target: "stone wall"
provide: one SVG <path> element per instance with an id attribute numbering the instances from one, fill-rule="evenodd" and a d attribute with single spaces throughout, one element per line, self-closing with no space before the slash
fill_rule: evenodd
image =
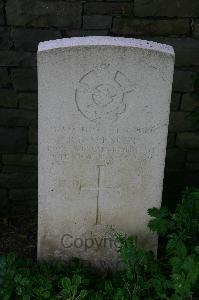
<path id="1" fill-rule="evenodd" d="M 193 78 L 199 71 L 199 0 L 111 0 L 76 1 L 58 0 L 0 0 L 0 206 L 16 213 L 16 209 L 32 207 L 37 206 L 37 91 L 36 52 L 37 46 L 40 41 L 65 37 L 91 35 L 105 35 L 135 37 L 163 42 L 174 46 L 176 53 L 176 66 L 174 79 L 169 133 L 164 186 L 164 201 L 171 205 L 177 201 L 182 190 L 186 185 L 199 186 L 199 124 L 196 124 L 186 116 L 199 105 L 195 97 L 198 87 Z"/>

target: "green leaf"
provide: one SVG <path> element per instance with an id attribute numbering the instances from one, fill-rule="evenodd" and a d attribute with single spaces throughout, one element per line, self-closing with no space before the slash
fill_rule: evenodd
<path id="1" fill-rule="evenodd" d="M 22 299 L 23 300 L 30 300 L 31 299 L 30 296 L 26 295 L 24 295 Z"/>
<path id="2" fill-rule="evenodd" d="M 67 277 L 65 277 L 61 279 L 61 284 L 64 289 L 69 290 L 71 289 L 71 280 Z"/>
<path id="3" fill-rule="evenodd" d="M 80 275 L 74 275 L 72 279 L 73 284 L 78 287 L 78 285 L 79 287 L 82 281 L 82 279 Z"/>
<path id="4" fill-rule="evenodd" d="M 7 257 L 7 264 L 10 265 L 14 263 L 16 259 L 16 254 L 13 252 L 12 252 L 8 254 Z"/>
<path id="5" fill-rule="evenodd" d="M 187 248 L 184 242 L 180 240 L 176 235 L 175 237 L 169 240 L 167 244 L 167 250 L 170 255 L 173 254 L 171 255 L 176 255 L 180 257 L 186 257 L 187 253 L 188 253 Z"/>
<path id="6" fill-rule="evenodd" d="M 23 293 L 23 288 L 21 286 L 17 286 L 16 289 L 16 294 L 18 295 L 22 295 Z"/>
<path id="7" fill-rule="evenodd" d="M 88 294 L 88 291 L 86 290 L 81 290 L 79 297 L 80 299 L 84 299 Z"/>

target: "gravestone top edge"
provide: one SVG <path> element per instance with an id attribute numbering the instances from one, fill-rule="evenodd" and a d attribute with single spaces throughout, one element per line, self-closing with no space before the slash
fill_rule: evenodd
<path id="1" fill-rule="evenodd" d="M 175 56 L 175 54 L 174 50 L 172 46 L 151 41 L 129 38 L 118 37 L 102 36 L 89 36 L 87 37 L 79 37 L 67 38 L 52 40 L 41 42 L 39 43 L 38 48 L 38 53 L 40 52 L 61 48 L 65 48 L 89 46 L 115 46 L 126 47 L 139 48 L 143 49 L 152 50 Z"/>

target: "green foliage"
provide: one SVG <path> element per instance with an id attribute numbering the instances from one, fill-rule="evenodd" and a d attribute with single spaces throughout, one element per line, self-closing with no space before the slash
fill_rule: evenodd
<path id="1" fill-rule="evenodd" d="M 192 293 L 198 294 L 197 287 L 199 287 L 199 190 L 193 189 L 187 189 L 183 195 L 182 203 L 178 205 L 174 214 L 172 214 L 165 208 L 153 208 L 149 210 L 150 219 L 149 228 L 155 233 L 157 233 L 166 240 L 165 254 L 163 258 L 156 259 L 152 252 L 141 249 L 137 246 L 137 237 L 126 237 L 120 234 L 116 235 L 120 245 L 119 252 L 125 267 L 125 271 L 121 272 L 117 272 L 111 275 L 99 274 L 95 273 L 79 261 L 73 261 L 69 263 L 58 262 L 49 264 L 45 263 L 36 263 L 26 260 L 17 259 L 14 253 L 10 253 L 9 255 L 0 257 L 0 300 L 41 300 L 45 299 L 54 300 L 112 300 L 150 300 L 161 299 L 180 300 L 191 299 Z"/>
<path id="2" fill-rule="evenodd" d="M 182 203 L 178 205 L 174 214 L 171 214 L 163 208 L 149 210 L 150 215 L 155 218 L 149 222 L 149 228 L 167 239 L 166 252 L 166 258 L 170 274 L 170 280 L 172 285 L 173 293 L 174 293 L 170 299 L 184 299 L 191 296 L 191 291 L 195 289 L 199 284 L 199 190 L 195 189 L 187 189 L 183 196 Z M 164 229 L 162 228 L 162 224 L 164 224 Z"/>

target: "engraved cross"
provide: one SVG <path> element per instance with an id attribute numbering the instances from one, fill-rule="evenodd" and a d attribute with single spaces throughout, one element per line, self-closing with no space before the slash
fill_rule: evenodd
<path id="1" fill-rule="evenodd" d="M 105 190 L 110 190 L 115 191 L 120 193 L 120 189 L 118 188 L 112 187 L 106 186 L 108 187 L 103 187 L 101 183 L 101 176 L 102 170 L 104 166 L 105 165 L 97 165 L 97 187 L 93 188 L 82 188 L 80 185 L 80 192 L 81 190 L 92 191 L 97 191 L 97 195 L 96 212 L 95 225 L 100 224 L 101 222 L 100 205 L 100 200 L 103 199 L 103 194 Z"/>

